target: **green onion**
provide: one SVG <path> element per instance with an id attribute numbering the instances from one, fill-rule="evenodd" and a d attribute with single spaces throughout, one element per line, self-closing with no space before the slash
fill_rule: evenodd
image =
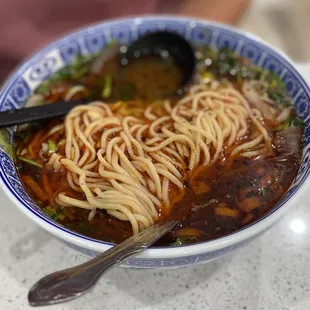
<path id="1" fill-rule="evenodd" d="M 43 211 L 55 220 L 62 220 L 66 217 L 65 216 L 61 211 L 62 210 L 56 210 L 50 205 L 48 206 L 44 208 L 43 207 Z"/>
<path id="2" fill-rule="evenodd" d="M 77 80 L 81 78 L 89 73 L 91 64 L 93 61 L 98 55 L 99 54 L 91 55 L 83 55 L 79 53 L 74 61 L 71 65 L 72 69 L 72 77 L 70 77 L 74 80 Z"/>
<path id="3" fill-rule="evenodd" d="M 73 223 L 69 223 L 65 225 L 67 226 L 66 227 L 72 230 L 74 228 L 74 224 Z"/>
<path id="4" fill-rule="evenodd" d="M 53 154 L 56 150 L 56 145 L 53 141 L 49 140 L 48 141 L 48 153 L 49 155 Z"/>
<path id="5" fill-rule="evenodd" d="M 112 46 L 116 45 L 118 42 L 114 39 L 113 39 L 109 41 L 107 46 L 109 47 Z"/>
<path id="6" fill-rule="evenodd" d="M 269 193 L 267 192 L 272 190 L 270 188 L 274 183 L 279 181 L 277 177 L 276 177 L 274 178 L 273 178 L 271 182 L 268 185 L 268 187 L 260 188 L 258 190 L 259 195 L 264 196 L 265 196 Z"/>
<path id="7" fill-rule="evenodd" d="M 84 228 L 86 227 L 86 223 L 84 222 L 79 222 L 78 224 L 79 228 L 83 229 Z"/>
<path id="8" fill-rule="evenodd" d="M 43 168 L 43 165 L 36 162 L 36 161 L 23 157 L 19 156 L 18 159 L 24 162 L 35 166 L 41 168 Z"/>
<path id="9" fill-rule="evenodd" d="M 267 188 L 259 188 L 258 193 L 259 191 L 259 195 L 264 196 L 268 195 L 267 194 L 267 190 L 268 192 Z"/>
<path id="10" fill-rule="evenodd" d="M 133 93 L 134 95 L 134 90 L 132 86 L 130 85 L 123 85 L 120 90 L 120 95 L 121 99 L 126 101 L 128 100 L 132 100 L 134 96 Z"/>
<path id="11" fill-rule="evenodd" d="M 45 83 L 43 83 L 37 88 L 36 93 L 39 94 L 44 95 L 48 93 L 49 89 L 49 83 L 43 82 Z"/>
<path id="12" fill-rule="evenodd" d="M 305 125 L 304 121 L 298 118 L 299 117 L 295 117 L 291 119 L 290 122 L 290 126 L 294 126 L 300 128 L 304 128 L 305 126 Z"/>
<path id="13" fill-rule="evenodd" d="M 267 81 L 271 84 L 269 85 L 273 88 L 279 87 L 281 90 L 285 90 L 286 88 L 285 83 L 283 82 L 278 74 L 274 72 L 268 72 L 267 79 Z"/>
<path id="14" fill-rule="evenodd" d="M 208 71 L 206 71 L 201 74 L 203 80 L 214 80 L 214 74 L 213 76 L 212 72 Z"/>
<path id="15" fill-rule="evenodd" d="M 175 242 L 168 244 L 171 246 L 181 246 L 185 244 L 186 244 L 186 240 L 183 238 L 177 238 Z"/>
<path id="16" fill-rule="evenodd" d="M 22 150 L 22 146 L 20 145 L 19 145 L 16 151 L 16 155 L 19 156 L 20 155 Z"/>
<path id="17" fill-rule="evenodd" d="M 285 107 L 288 107 L 292 105 L 291 99 L 289 97 L 285 90 L 277 88 L 278 89 L 272 89 L 274 88 L 270 87 L 269 88 L 267 91 L 268 97 L 272 100 L 277 104 L 279 104 Z"/>
<path id="18" fill-rule="evenodd" d="M 109 98 L 111 96 L 112 90 L 112 79 L 111 75 L 105 75 L 104 78 L 104 87 L 102 91 L 102 97 L 105 98 Z"/>
<path id="19" fill-rule="evenodd" d="M 61 70 L 53 75 L 50 79 L 45 82 L 49 83 L 48 87 L 49 86 L 50 86 L 56 82 L 62 81 L 65 80 L 70 79 L 72 74 L 71 66 L 66 66 L 68 67 L 65 67 Z"/>
<path id="20" fill-rule="evenodd" d="M 89 73 L 92 62 L 96 58 L 98 54 L 92 55 L 86 55 L 78 54 L 72 63 L 63 68 L 59 71 L 54 74 L 40 85 L 36 90 L 36 93 L 44 95 L 48 92 L 50 88 L 58 82 L 69 80 L 78 80 L 85 76 Z"/>
<path id="21" fill-rule="evenodd" d="M 269 72 L 267 71 L 269 70 L 263 70 L 260 76 L 260 80 L 265 81 L 267 77 Z"/>
<path id="22" fill-rule="evenodd" d="M 242 76 L 242 72 L 240 71 L 241 70 L 237 71 L 236 77 L 236 81 L 238 86 L 239 87 L 241 88 L 243 83 L 243 79 L 244 80 Z"/>
<path id="23" fill-rule="evenodd" d="M 286 120 L 285 120 L 283 124 L 282 124 L 275 129 L 278 131 L 280 131 L 289 127 L 293 127 L 304 128 L 305 126 L 305 122 L 296 116 L 295 117 L 291 116 Z"/>

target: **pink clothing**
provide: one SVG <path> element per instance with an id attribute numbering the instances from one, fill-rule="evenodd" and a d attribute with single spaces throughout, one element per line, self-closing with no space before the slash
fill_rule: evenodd
<path id="1" fill-rule="evenodd" d="M 158 11 L 159 0 L 6 0 L 8 1 L 0 0 L 0 27 L 1 31 L 0 44 L 0 79 L 3 79 L 14 66 L 25 57 L 38 48 L 64 33 L 81 26 L 90 23 L 116 17 L 154 13 Z"/>

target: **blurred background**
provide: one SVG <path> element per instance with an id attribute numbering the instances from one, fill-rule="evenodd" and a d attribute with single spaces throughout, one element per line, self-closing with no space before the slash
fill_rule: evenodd
<path id="1" fill-rule="evenodd" d="M 252 0 L 247 11 L 245 13 L 238 24 L 240 28 L 258 35 L 267 41 L 283 50 L 292 58 L 297 62 L 310 62 L 310 42 L 309 38 L 310 24 L 310 0 Z"/>
<path id="2" fill-rule="evenodd" d="M 2 0 L 0 4 L 0 80 L 3 80 L 14 67 L 35 50 L 65 33 L 83 25 L 112 18 L 148 14 L 169 14 L 193 16 L 206 19 L 210 19 L 237 26 L 258 35 L 267 41 L 283 50 L 296 62 L 310 62 L 310 43 L 308 36 L 310 25 L 310 0 L 136 0 L 132 1 L 126 0 L 16 0 L 6 1 Z"/>

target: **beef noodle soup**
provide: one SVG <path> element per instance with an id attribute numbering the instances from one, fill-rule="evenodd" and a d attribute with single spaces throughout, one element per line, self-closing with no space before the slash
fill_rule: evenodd
<path id="1" fill-rule="evenodd" d="M 290 186 L 300 164 L 303 123 L 296 115 L 283 83 L 277 75 L 252 65 L 246 60 L 225 49 L 215 51 L 207 47 L 199 47 L 197 51 L 198 70 L 194 81 L 182 96 L 170 96 L 176 89 L 182 79 L 181 72 L 173 62 L 152 57 L 144 57 L 125 67 L 120 67 L 118 57 L 112 57 L 103 64 L 99 62 L 100 56 L 80 57 L 41 85 L 27 102 L 28 106 L 87 97 L 93 99 L 92 103 L 76 107 L 64 118 L 53 119 L 47 123 L 40 123 L 20 127 L 15 134 L 15 147 L 16 165 L 23 184 L 36 203 L 50 216 L 65 227 L 89 237 L 114 243 L 118 243 L 160 221 L 168 219 L 179 219 L 180 225 L 155 244 L 163 246 L 176 246 L 215 239 L 236 231 L 256 221 L 275 207 Z"/>

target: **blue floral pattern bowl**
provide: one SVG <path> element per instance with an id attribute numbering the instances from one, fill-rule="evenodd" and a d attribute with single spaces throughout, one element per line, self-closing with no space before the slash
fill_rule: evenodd
<path id="1" fill-rule="evenodd" d="M 178 267 L 210 261 L 239 247 L 255 238 L 263 232 L 285 213 L 288 208 L 293 207 L 307 187 L 308 178 L 310 170 L 310 119 L 309 115 L 310 107 L 310 89 L 287 57 L 259 39 L 251 35 L 242 33 L 232 28 L 199 20 L 168 17 L 144 17 L 116 20 L 88 27 L 68 35 L 42 50 L 29 59 L 13 73 L 2 89 L 0 96 L 0 111 L 20 108 L 40 83 L 70 62 L 80 53 L 85 55 L 99 52 L 112 38 L 122 43 L 129 43 L 145 33 L 157 30 L 170 30 L 178 33 L 196 45 L 209 45 L 215 48 L 228 47 L 234 50 L 238 54 L 249 59 L 254 64 L 279 74 L 292 98 L 298 115 L 306 122 L 302 163 L 294 182 L 280 203 L 268 214 L 258 222 L 240 231 L 217 240 L 186 246 L 174 248 L 156 248 L 145 251 L 142 255 L 127 262 L 125 266 L 140 268 L 155 268 Z M 1 131 L 0 140 L 0 177 L 4 190 L 17 206 L 21 210 L 39 225 L 53 234 L 75 249 L 89 256 L 95 256 L 111 247 L 112 244 L 88 238 L 71 231 L 55 222 L 39 208 L 29 196 L 20 181 L 13 162 L 12 141 L 13 127 Z"/>

